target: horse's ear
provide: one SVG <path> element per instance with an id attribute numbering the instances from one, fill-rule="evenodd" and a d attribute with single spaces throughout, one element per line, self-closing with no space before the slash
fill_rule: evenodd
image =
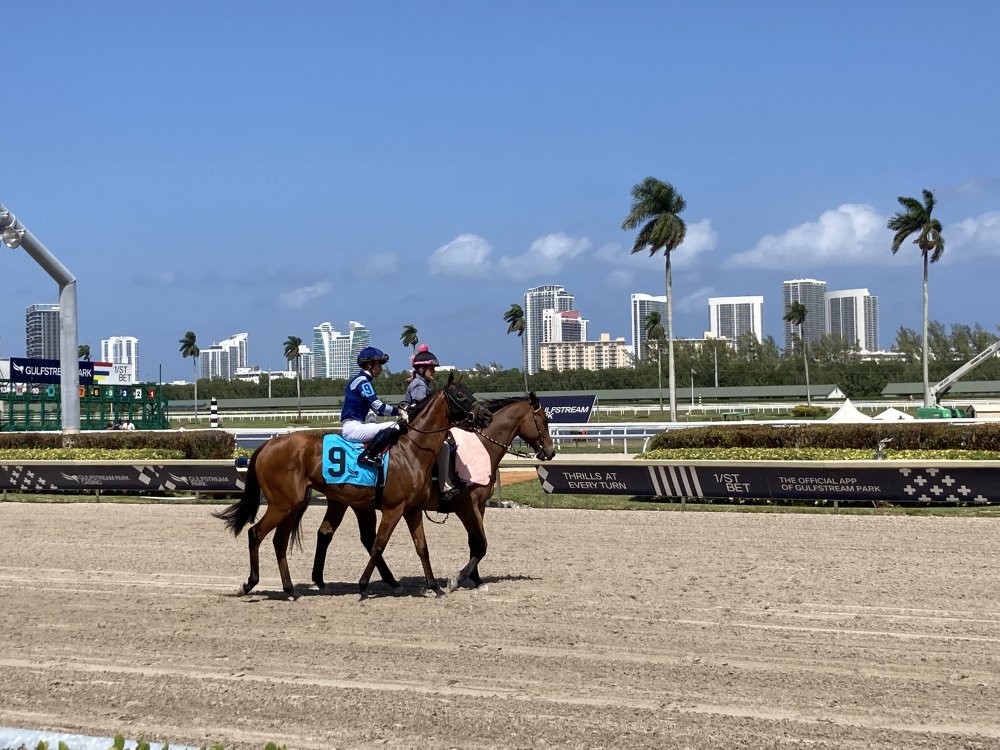
<path id="1" fill-rule="evenodd" d="M 448 386 L 452 385 L 455 381 L 455 375 L 454 371 L 449 372 L 449 377 L 447 383 Z"/>
<path id="2" fill-rule="evenodd" d="M 529 403 L 533 406 L 537 406 L 539 403 L 538 399 L 534 391 L 529 391 L 528 395 Z"/>

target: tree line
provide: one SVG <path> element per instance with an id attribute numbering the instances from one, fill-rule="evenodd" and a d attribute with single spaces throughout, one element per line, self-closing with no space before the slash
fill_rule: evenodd
<path id="1" fill-rule="evenodd" d="M 686 392 L 692 380 L 696 389 L 716 386 L 733 387 L 805 384 L 805 361 L 796 350 L 782 351 L 771 336 L 759 342 L 750 334 L 732 346 L 723 341 L 703 343 L 675 341 L 675 369 L 678 386 Z M 810 345 L 808 361 L 810 380 L 814 383 L 838 385 L 850 398 L 878 398 L 887 384 L 897 382 L 922 383 L 922 334 L 900 326 L 893 347 L 899 358 L 887 361 L 868 361 L 840 337 L 826 336 Z M 636 362 L 634 367 L 599 370 L 542 371 L 526 377 L 519 368 L 504 368 L 495 363 L 478 363 L 463 375 L 464 381 L 475 393 L 524 392 L 526 380 L 530 389 L 537 391 L 585 391 L 660 387 L 662 369 L 654 356 Z M 939 381 L 1000 338 L 978 324 L 974 326 L 928 322 L 929 375 L 931 383 Z M 342 397 L 346 379 L 276 379 L 271 382 L 272 397 L 296 397 L 300 388 L 302 396 Z M 210 398 L 267 398 L 268 384 L 265 376 L 260 383 L 216 379 L 199 381 L 196 389 L 202 400 Z M 409 373 L 408 369 L 386 370 L 377 383 L 381 394 L 404 394 Z M 969 375 L 968 380 L 1000 380 L 1000 358 L 992 358 Z M 195 400 L 195 384 L 163 386 L 166 397 L 172 400 Z M 288 346 L 289 360 L 294 359 L 297 347 Z"/>

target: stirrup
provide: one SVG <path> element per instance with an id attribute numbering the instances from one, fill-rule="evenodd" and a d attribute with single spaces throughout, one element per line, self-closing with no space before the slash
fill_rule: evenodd
<path id="1" fill-rule="evenodd" d="M 371 466 L 376 468 L 381 467 L 383 463 L 383 459 L 381 454 L 374 456 L 369 456 L 362 452 L 358 457 L 357 461 L 359 464 Z"/>

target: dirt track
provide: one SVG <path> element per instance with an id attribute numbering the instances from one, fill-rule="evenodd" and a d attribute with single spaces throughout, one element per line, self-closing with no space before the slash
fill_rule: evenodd
<path id="1" fill-rule="evenodd" d="M 305 548 L 291 557 L 293 576 L 304 594 L 295 603 L 282 599 L 270 543 L 263 545 L 261 590 L 243 599 L 231 595 L 247 575 L 245 538 L 232 539 L 205 506 L 156 506 L 0 504 L 0 725 L 161 739 L 196 745 L 211 741 L 258 750 L 270 739 L 298 748 L 369 747 L 906 748 L 1000 748 L 1000 523 L 996 520 L 750 514 L 491 510 L 486 518 L 492 548 L 482 568 L 490 591 L 458 591 L 441 601 L 419 593 L 420 568 L 404 526 L 393 538 L 387 558 L 408 591 L 395 598 L 374 582 L 375 598 L 359 604 L 355 581 L 366 560 L 349 517 L 332 548 L 328 578 L 340 582 L 324 593 L 307 587 L 319 507 L 305 514 Z M 443 578 L 466 562 L 464 533 L 456 518 L 427 531 L 436 573 Z"/>

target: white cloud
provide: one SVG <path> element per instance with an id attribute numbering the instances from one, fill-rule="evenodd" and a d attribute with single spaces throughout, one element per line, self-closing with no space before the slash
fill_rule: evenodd
<path id="1" fill-rule="evenodd" d="M 805 223 L 787 230 L 782 234 L 764 236 L 752 249 L 731 256 L 727 262 L 729 267 L 745 267 L 778 270 L 852 264 L 878 264 L 892 262 L 891 233 L 886 227 L 887 218 L 870 206 L 862 204 L 843 204 L 836 209 L 823 212 L 818 221 Z"/>
<path id="2" fill-rule="evenodd" d="M 429 269 L 432 274 L 467 277 L 486 277 L 491 271 L 489 258 L 492 253 L 492 248 L 486 239 L 474 234 L 463 234 L 436 250 L 428 261 Z"/>
<path id="3" fill-rule="evenodd" d="M 710 252 L 716 248 L 718 243 L 718 234 L 712 227 L 710 220 L 704 219 L 693 224 L 688 224 L 684 241 L 671 255 L 672 266 L 679 269 L 689 268 L 698 264 L 705 253 Z"/>
<path id="4" fill-rule="evenodd" d="M 491 260 L 493 249 L 487 240 L 475 234 L 463 234 L 433 252 L 428 261 L 430 273 L 452 276 L 473 277 L 501 276 L 513 279 L 521 279 L 558 272 L 571 260 L 590 248 L 591 243 L 588 238 L 573 238 L 561 233 L 544 235 L 535 240 L 527 251 L 519 255 L 501 257 L 495 262 Z"/>
<path id="5" fill-rule="evenodd" d="M 671 254 L 672 268 L 688 269 L 697 265 L 707 252 L 714 250 L 718 243 L 718 235 L 708 218 L 687 226 L 685 241 Z M 646 274 L 653 268 L 664 269 L 664 258 L 661 251 L 650 257 L 648 249 L 632 254 L 630 248 L 617 243 L 610 243 L 602 246 L 594 254 L 596 258 L 606 263 L 620 267 L 632 278 L 636 272 Z"/>
<path id="6" fill-rule="evenodd" d="M 278 295 L 278 301 L 282 306 L 290 308 L 299 309 L 312 300 L 324 296 L 331 290 L 332 286 L 329 282 L 324 281 L 301 287 L 282 293 Z"/>
<path id="7" fill-rule="evenodd" d="M 538 275 L 552 274 L 562 269 L 568 261 L 587 251 L 592 244 L 589 238 L 573 238 L 561 233 L 543 235 L 534 241 L 528 251 L 517 256 L 505 256 L 500 258 L 497 269 L 505 276 L 515 279 L 522 279 Z"/>
<path id="8" fill-rule="evenodd" d="M 1000 255 L 1000 211 L 991 211 L 975 217 L 971 217 L 944 228 L 943 233 L 946 243 L 942 261 L 951 260 L 965 260 L 970 258 Z"/>
<path id="9" fill-rule="evenodd" d="M 678 312 L 687 313 L 705 313 L 708 308 L 708 301 L 709 297 L 715 296 L 715 289 L 710 286 L 706 286 L 697 289 L 679 298 L 675 298 L 672 300 L 675 307 Z"/>

